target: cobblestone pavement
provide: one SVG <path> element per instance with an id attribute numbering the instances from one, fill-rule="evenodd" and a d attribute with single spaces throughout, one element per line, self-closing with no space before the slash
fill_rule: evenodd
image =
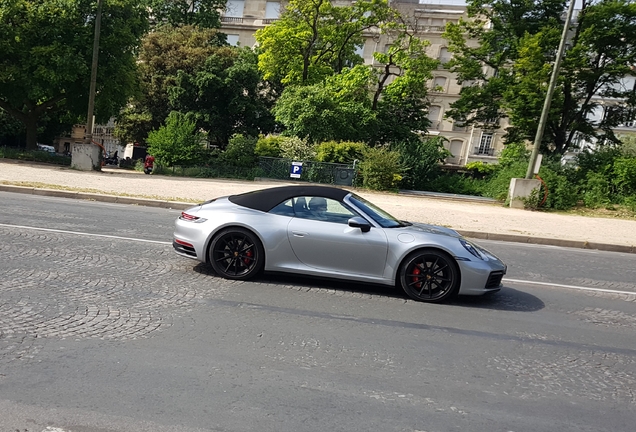
<path id="1" fill-rule="evenodd" d="M 207 291 L 222 290 L 221 285 L 204 271 L 192 271 L 192 263 L 175 258 L 170 246 L 150 243 L 127 243 L 124 251 L 119 248 L 121 241 L 93 237 L 90 241 L 78 241 L 73 235 L 1 227 L 0 232 L 1 271 L 4 276 L 0 282 L 0 361 L 13 358 L 29 358 L 38 353 L 38 341 L 44 338 L 92 338 L 119 340 L 142 338 L 170 326 L 175 312 L 192 307 L 192 301 L 199 297 L 197 286 L 204 286 Z"/>
<path id="2" fill-rule="evenodd" d="M 183 403 L 181 418 L 169 417 L 173 398 L 151 400 L 167 412 L 158 422 L 187 424 L 200 400 L 214 400 L 218 411 L 208 415 L 221 430 L 249 430 L 231 427 L 239 412 L 254 417 L 267 426 L 260 430 L 276 430 L 275 422 L 305 423 L 289 412 L 302 410 L 306 401 L 330 400 L 317 409 L 330 413 L 334 405 L 345 406 L 343 420 L 355 413 L 351 422 L 365 421 L 371 408 L 380 416 L 431 417 L 445 415 L 468 431 L 479 414 L 482 399 L 494 405 L 508 401 L 519 406 L 541 407 L 557 401 L 561 410 L 571 400 L 573 412 L 589 411 L 598 403 L 602 408 L 618 406 L 624 419 L 636 404 L 636 354 L 632 345 L 619 350 L 603 340 L 602 335 L 632 335 L 636 322 L 633 293 L 583 293 L 578 301 L 565 296 L 546 299 L 510 287 L 493 297 L 460 299 L 449 305 L 418 305 L 392 289 L 267 275 L 253 282 L 222 281 L 203 265 L 175 255 L 169 243 L 135 241 L 4 226 L 0 229 L 0 356 L 0 386 L 4 379 L 3 370 L 15 371 L 47 354 L 51 358 L 53 341 L 77 341 L 71 363 L 99 375 L 99 366 L 112 367 L 119 381 L 112 385 L 130 401 L 135 400 L 136 373 L 152 373 L 156 364 L 133 367 L 136 357 L 122 367 L 110 365 L 113 359 L 81 359 L 82 351 L 91 341 L 99 341 L 101 352 L 119 350 L 125 341 L 128 350 L 117 357 L 122 361 L 132 352 L 153 346 L 157 351 L 147 354 L 174 365 L 175 357 L 187 363 L 175 366 L 176 394 L 196 394 Z M 108 428 L 73 428 L 58 420 L 50 428 L 28 429 L 46 432 L 116 430 Z M 98 402 L 102 389 L 83 389 L 89 399 Z M 34 376 L 30 384 L 47 378 L 39 365 L 40 376 Z M 587 345 L 586 331 L 598 338 Z M 428 318 L 438 314 L 446 317 L 437 322 Z M 26 429 L 27 421 L 12 427 Z M 66 359 L 58 359 L 56 366 L 65 365 Z M 576 328 L 580 333 L 560 335 Z M 285 305 L 282 298 L 296 298 Z M 426 319 L 413 314 L 416 308 Z M 550 430 L 545 424 L 535 430 Z M 261 413 L 252 407 L 266 407 Z"/>

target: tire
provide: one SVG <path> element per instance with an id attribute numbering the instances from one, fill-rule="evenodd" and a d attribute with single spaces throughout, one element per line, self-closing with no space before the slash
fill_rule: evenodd
<path id="1" fill-rule="evenodd" d="M 235 280 L 246 280 L 254 277 L 264 268 L 265 256 L 263 247 L 260 241 L 256 235 L 249 231 L 241 228 L 226 228 L 217 233 L 211 242 L 208 252 L 208 260 L 212 267 L 218 275 L 224 278 Z"/>
<path id="2" fill-rule="evenodd" d="M 436 303 L 445 301 L 455 295 L 459 289 L 460 279 L 460 274 L 458 266 L 455 260 L 447 254 L 441 251 L 433 249 L 424 249 L 410 254 L 403 262 L 400 267 L 399 276 L 400 285 L 408 296 L 417 301 Z"/>

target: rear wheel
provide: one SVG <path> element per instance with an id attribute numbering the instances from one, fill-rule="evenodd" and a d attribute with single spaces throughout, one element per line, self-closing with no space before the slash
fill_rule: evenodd
<path id="1" fill-rule="evenodd" d="M 458 291 L 460 279 L 458 266 L 453 258 L 441 251 L 429 249 L 414 252 L 405 259 L 400 268 L 399 279 L 402 287 L 408 296 L 417 301 L 430 302 L 441 302 L 453 296 Z"/>
<path id="2" fill-rule="evenodd" d="M 264 265 L 264 250 L 260 241 L 254 234 L 247 230 L 240 228 L 229 228 L 221 231 L 215 236 L 211 243 L 209 250 L 209 261 L 216 273 L 226 279 L 245 280 L 253 277 L 261 271 Z"/>

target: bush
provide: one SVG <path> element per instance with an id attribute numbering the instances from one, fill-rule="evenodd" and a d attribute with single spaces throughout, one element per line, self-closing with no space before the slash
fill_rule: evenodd
<path id="1" fill-rule="evenodd" d="M 369 148 L 365 150 L 364 159 L 360 164 L 361 174 L 363 178 L 363 186 L 373 190 L 394 190 L 402 179 L 403 168 L 400 163 L 400 153 L 396 151 L 392 151 L 385 148 L 378 147 L 376 148 Z"/>
<path id="2" fill-rule="evenodd" d="M 487 180 L 483 187 L 483 195 L 503 201 L 507 200 L 511 178 L 524 178 L 527 170 L 527 162 L 517 161 L 499 169 L 495 172 L 491 178 Z"/>
<path id="3" fill-rule="evenodd" d="M 267 135 L 269 136 L 261 136 L 256 143 L 255 152 L 257 156 L 270 157 L 281 157 L 281 143 L 286 138 L 279 136 Z"/>
<path id="4" fill-rule="evenodd" d="M 366 143 L 345 141 L 345 142 L 328 141 L 322 143 L 317 146 L 317 160 L 323 162 L 349 164 L 357 160 L 361 160 L 367 147 Z"/>
<path id="5" fill-rule="evenodd" d="M 478 196 L 482 195 L 485 182 L 482 180 L 477 180 L 458 173 L 443 173 L 429 183 L 429 190 L 438 192 L 447 193 Z"/>
<path id="6" fill-rule="evenodd" d="M 14 159 L 18 160 L 42 162 L 66 166 L 71 166 L 71 157 L 38 150 L 30 151 L 16 148 L 4 147 L 0 147 L 0 158 Z"/>
<path id="7" fill-rule="evenodd" d="M 198 163 L 203 150 L 204 135 L 198 132 L 195 122 L 190 119 L 188 115 L 173 111 L 169 115 L 166 121 L 166 125 L 161 127 L 157 130 L 150 132 L 147 139 L 148 147 L 148 152 L 157 158 L 157 163 L 168 166 L 191 166 Z"/>
<path id="8" fill-rule="evenodd" d="M 485 163 L 481 161 L 477 161 L 465 164 L 465 169 L 470 173 L 473 178 L 477 178 L 482 179 L 488 177 L 498 170 L 500 168 L 495 164 L 491 164 Z"/>
<path id="9" fill-rule="evenodd" d="M 528 166 L 530 159 L 530 152 L 524 143 L 510 143 L 505 146 L 501 153 L 499 157 L 499 166 L 503 168 L 508 168 L 515 165 L 519 163 L 525 163 L 526 167 Z"/>
<path id="10" fill-rule="evenodd" d="M 593 208 L 604 207 L 611 203 L 610 196 L 610 185 L 606 177 L 599 173 L 588 172 L 587 179 L 583 194 L 583 200 L 586 207 Z"/>
<path id="11" fill-rule="evenodd" d="M 618 193 L 624 196 L 627 196 L 636 194 L 636 158 L 622 157 L 616 159 L 614 162 L 612 171 L 613 175 L 612 182 L 615 186 Z"/>
<path id="12" fill-rule="evenodd" d="M 544 206 L 545 208 L 549 208 L 557 210 L 566 210 L 570 209 L 576 205 L 578 201 L 578 189 L 566 176 L 549 168 L 541 168 L 540 175 L 548 187 L 548 196 Z M 543 186 L 542 188 L 541 196 L 543 196 Z"/>
<path id="13" fill-rule="evenodd" d="M 258 160 L 255 151 L 257 139 L 253 137 L 245 136 L 241 134 L 236 134 L 231 137 L 225 150 L 221 155 L 221 160 L 227 164 L 232 166 L 250 168 L 256 166 Z"/>
<path id="14" fill-rule="evenodd" d="M 305 140 L 295 137 L 283 137 L 280 143 L 281 153 L 281 157 L 295 161 L 310 161 L 315 159 L 316 153 L 315 145 L 310 144 Z"/>
<path id="15" fill-rule="evenodd" d="M 406 173 L 401 183 L 401 187 L 417 190 L 431 190 L 430 183 L 440 175 L 442 163 L 446 157 L 450 156 L 450 152 L 444 148 L 445 137 L 437 137 L 424 140 L 415 140 L 397 143 L 394 145 L 394 149 L 400 153 L 400 163 Z"/>

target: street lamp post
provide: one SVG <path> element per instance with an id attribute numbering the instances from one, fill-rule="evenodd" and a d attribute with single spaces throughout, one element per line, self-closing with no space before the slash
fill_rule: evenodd
<path id="1" fill-rule="evenodd" d="M 97 72 L 99 52 L 99 43 L 101 27 L 102 4 L 103 0 L 97 0 L 97 8 L 95 21 L 93 51 L 91 70 L 91 77 L 89 91 L 88 111 L 87 116 L 85 137 L 83 145 L 79 144 L 74 145 L 72 156 L 72 167 L 82 170 L 98 170 L 102 167 L 99 158 L 99 151 L 95 151 L 92 140 L 94 124 L 93 120 L 93 116 L 96 88 Z"/>
<path id="2" fill-rule="evenodd" d="M 94 34 L 93 54 L 92 58 L 91 77 L 89 93 L 89 98 L 87 120 L 87 124 L 85 140 L 86 144 L 90 144 L 92 140 L 93 126 L 93 116 L 96 88 L 97 71 L 98 65 L 99 43 L 101 27 L 102 0 L 98 0 Z"/>
<path id="3" fill-rule="evenodd" d="M 540 119 L 535 138 L 530 160 L 526 174 L 525 179 L 532 179 L 534 175 L 535 167 L 539 153 L 540 147 L 547 121 L 553 94 L 556 84 L 563 55 L 565 48 L 570 23 L 573 13 L 575 2 L 577 0 L 570 0 L 569 6 L 564 25 L 562 34 L 551 76 Z"/>

